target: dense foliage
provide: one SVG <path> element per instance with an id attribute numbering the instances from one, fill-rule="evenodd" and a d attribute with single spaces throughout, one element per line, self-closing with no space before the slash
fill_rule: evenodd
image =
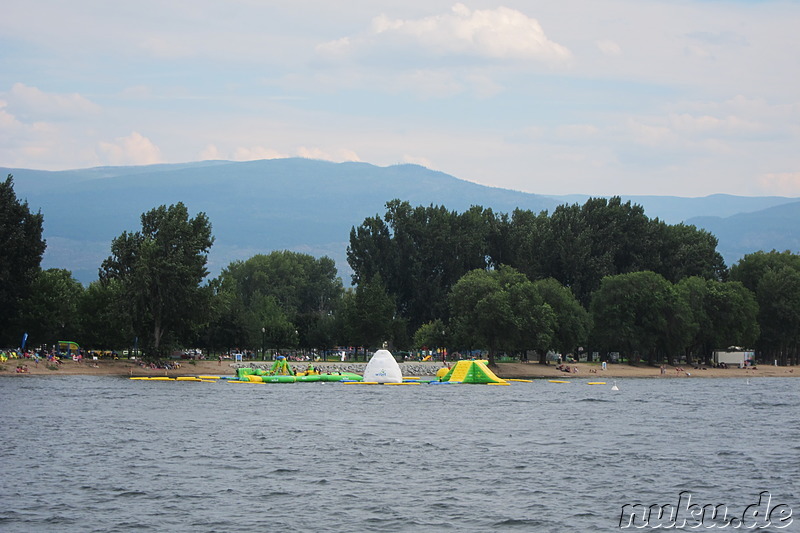
<path id="1" fill-rule="evenodd" d="M 461 214 L 436 206 L 412 208 L 408 203 L 395 200 L 387 203 L 384 217 L 370 217 L 360 226 L 351 230 L 348 260 L 354 272 L 353 283 L 360 284 L 379 274 L 385 282 L 387 289 L 397 300 L 397 310 L 413 329 L 436 318 L 447 318 L 449 313 L 445 300 L 449 291 L 462 276 L 474 269 L 496 268 L 501 265 L 512 266 L 532 280 L 552 278 L 571 290 L 580 303 L 587 307 L 593 293 L 604 277 L 647 270 L 657 273 L 673 283 L 691 275 L 720 281 L 726 274 L 724 262 L 716 250 L 717 240 L 710 234 L 693 226 L 669 225 L 646 217 L 641 207 L 616 197 L 609 199 L 590 199 L 583 205 L 559 206 L 552 215 L 516 210 L 510 219 L 505 215 L 495 215 L 491 210 L 475 207 Z"/>
<path id="2" fill-rule="evenodd" d="M 768 253 L 758 252 L 748 255 L 731 268 L 731 278 L 740 282 L 748 289 L 754 293 L 758 304 L 758 322 L 762 331 L 756 346 L 766 361 L 777 360 L 782 364 L 798 364 L 800 348 L 800 256 L 789 252 L 780 253 L 773 251 Z"/>
<path id="3" fill-rule="evenodd" d="M 26 202 L 18 199 L 13 188 L 13 177 L 9 174 L 7 179 L 0 183 L 0 256 L 0 345 L 5 346 L 20 342 L 22 335 L 21 330 L 27 326 L 22 320 L 22 312 L 21 301 L 28 296 L 37 277 L 46 244 L 42 237 L 43 217 L 41 213 L 31 213 Z"/>
<path id="4" fill-rule="evenodd" d="M 388 292 L 395 298 L 398 314 L 408 321 L 409 326 L 414 329 L 436 318 L 447 316 L 447 299 L 450 288 L 465 274 L 474 269 L 483 269 L 490 265 L 487 254 L 494 217 L 492 211 L 475 207 L 462 214 L 448 211 L 443 207 L 412 207 L 406 202 L 394 200 L 386 204 L 387 211 L 384 217 L 370 217 L 360 227 L 351 229 L 350 242 L 347 252 L 348 261 L 354 272 L 353 283 L 359 286 L 380 275 Z"/>
<path id="5" fill-rule="evenodd" d="M 212 317 L 207 333 L 206 344 L 216 348 L 241 347 L 257 347 L 275 349 L 296 347 L 300 344 L 311 347 L 333 346 L 332 316 L 340 305 L 343 289 L 333 261 L 326 257 L 316 259 L 308 255 L 287 251 L 277 251 L 267 255 L 256 255 L 245 261 L 234 261 L 210 284 L 213 296 Z"/>
<path id="6" fill-rule="evenodd" d="M 489 363 L 495 365 L 495 354 L 500 348 L 510 351 L 530 349 L 539 349 L 545 351 L 551 347 L 557 325 L 555 312 L 544 300 L 534 284 L 523 274 L 510 267 L 502 266 L 498 269 L 490 271 L 479 269 L 469 272 L 456 283 L 450 294 L 450 304 L 452 311 L 452 325 L 455 342 L 459 345 L 477 348 L 487 348 Z"/>
<path id="7" fill-rule="evenodd" d="M 210 351 L 312 349 L 324 350 L 340 346 L 447 349 L 451 352 L 486 351 L 493 362 L 499 353 L 546 361 L 548 352 L 567 354 L 619 352 L 633 362 L 707 361 L 713 350 L 733 346 L 755 347 L 762 359 L 796 365 L 800 338 L 800 256 L 789 252 L 759 252 L 746 256 L 728 272 L 717 250 L 715 236 L 689 225 L 671 225 L 646 217 L 641 207 L 615 198 L 561 206 L 551 214 L 517 210 L 509 216 L 476 206 L 460 214 L 440 206 L 414 207 L 397 199 L 387 203 L 385 215 L 370 217 L 351 231 L 347 252 L 355 287 L 345 290 L 331 258 L 280 250 L 232 263 L 205 285 L 207 254 L 213 242 L 210 222 L 202 212 L 191 219 L 184 204 L 158 207 L 142 215 L 142 230 L 121 235 L 111 242 L 111 255 L 103 262 L 99 280 L 85 289 L 66 270 L 38 268 L 45 242 L 41 240 L 42 214 L 34 215 L 14 196 L 11 176 L 0 189 L 0 234 L 8 252 L 0 265 L 0 289 L 7 345 L 28 331 L 34 345 L 50 345 L 69 336 L 94 349 L 144 348 L 147 356 L 157 357 L 179 347 L 200 347 Z"/>
<path id="8" fill-rule="evenodd" d="M 186 338 L 202 323 L 207 307 L 207 293 L 198 287 L 207 274 L 206 266 L 207 254 L 213 242 L 210 223 L 203 212 L 190 220 L 186 206 L 180 203 L 169 207 L 161 206 L 143 214 L 141 218 L 142 230 L 134 233 L 125 232 L 112 241 L 110 257 L 103 262 L 100 273 L 101 283 L 119 282 L 120 298 L 116 303 L 129 319 L 133 330 L 140 338 L 147 353 L 156 356 L 163 353 L 162 341 L 171 337 Z"/>

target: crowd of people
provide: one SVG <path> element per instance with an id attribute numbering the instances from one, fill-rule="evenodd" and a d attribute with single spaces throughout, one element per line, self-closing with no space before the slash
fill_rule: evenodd
<path id="1" fill-rule="evenodd" d="M 147 362 L 143 361 L 139 361 L 138 365 L 142 368 L 150 369 L 154 370 L 158 369 L 169 370 L 181 369 L 181 364 L 177 361 L 170 361 L 166 362 L 162 361 L 153 361 Z"/>
<path id="2" fill-rule="evenodd" d="M 570 373 L 578 373 L 578 368 L 579 367 L 575 366 L 570 367 L 570 366 L 562 363 L 556 366 L 556 369 L 563 372 Z"/>

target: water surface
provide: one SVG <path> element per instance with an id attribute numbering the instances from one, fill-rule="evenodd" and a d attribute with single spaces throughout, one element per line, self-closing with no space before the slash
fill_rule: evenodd
<path id="1" fill-rule="evenodd" d="M 617 379 L 619 391 L 577 379 L 565 385 L 539 381 L 503 387 L 458 385 L 368 386 L 331 383 L 249 384 L 133 381 L 121 378 L 77 376 L 0 378 L 2 460 L 0 464 L 0 532 L 93 531 L 249 532 L 288 531 L 617 531 L 623 504 L 676 504 L 680 491 L 690 491 L 696 503 L 724 504 L 734 513 L 757 501 L 761 490 L 798 512 L 800 380 L 787 378 L 735 379 Z"/>

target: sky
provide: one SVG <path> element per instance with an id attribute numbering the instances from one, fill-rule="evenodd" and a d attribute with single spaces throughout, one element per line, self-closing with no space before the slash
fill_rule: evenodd
<path id="1" fill-rule="evenodd" d="M 382 166 L 413 162 L 479 184 L 541 194 L 642 195 L 702 196 L 715 194 L 800 196 L 800 1 L 744 0 L 504 0 L 500 1 L 378 0 L 140 0 L 131 3 L 102 0 L 4 0 L 0 6 L 0 166 L 51 170 L 223 159 L 240 161 L 288 157 L 364 162 Z"/>

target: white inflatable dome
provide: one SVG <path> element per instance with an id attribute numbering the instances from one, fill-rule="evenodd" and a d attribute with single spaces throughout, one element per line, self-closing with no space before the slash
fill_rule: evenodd
<path id="1" fill-rule="evenodd" d="M 374 354 L 368 363 L 364 371 L 364 381 L 368 382 L 389 383 L 402 383 L 402 373 L 398 364 L 392 355 L 388 350 L 380 349 Z"/>

